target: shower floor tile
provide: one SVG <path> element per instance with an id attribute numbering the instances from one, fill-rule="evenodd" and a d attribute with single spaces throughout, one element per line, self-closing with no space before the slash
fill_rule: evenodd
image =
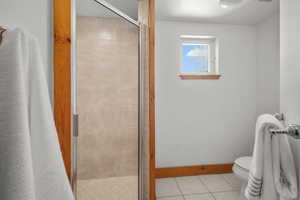
<path id="1" fill-rule="evenodd" d="M 77 200 L 100 200 L 104 199 L 111 200 L 138 200 L 138 176 L 127 176 L 125 177 L 117 177 L 97 179 L 78 180 L 78 190 L 77 192 L 78 196 Z"/>

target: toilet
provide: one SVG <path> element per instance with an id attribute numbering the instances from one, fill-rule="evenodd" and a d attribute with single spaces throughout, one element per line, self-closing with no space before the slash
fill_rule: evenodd
<path id="1" fill-rule="evenodd" d="M 240 195 L 240 200 L 247 200 L 244 194 L 245 193 L 245 189 L 247 185 L 249 172 L 250 167 L 252 159 L 252 157 L 243 157 L 236 159 L 233 166 L 233 171 L 235 175 L 241 179 L 242 183 Z"/>

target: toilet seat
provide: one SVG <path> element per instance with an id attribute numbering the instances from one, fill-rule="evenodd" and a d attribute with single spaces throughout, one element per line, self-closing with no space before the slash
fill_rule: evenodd
<path id="1" fill-rule="evenodd" d="M 243 157 L 236 159 L 233 167 L 233 171 L 242 181 L 241 189 L 240 194 L 240 200 L 247 200 L 247 199 L 244 194 L 245 194 L 245 188 L 246 190 L 248 180 L 249 172 L 252 160 L 252 157 Z"/>
<path id="2" fill-rule="evenodd" d="M 240 178 L 244 180 L 248 180 L 249 171 L 252 159 L 252 157 L 242 157 L 235 160 L 235 162 L 233 168 L 234 173 L 240 177 Z"/>

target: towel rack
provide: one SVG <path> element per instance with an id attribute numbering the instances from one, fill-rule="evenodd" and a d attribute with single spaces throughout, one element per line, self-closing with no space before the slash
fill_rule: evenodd
<path id="1" fill-rule="evenodd" d="M 280 121 L 284 121 L 285 119 L 285 117 L 283 113 L 275 113 L 277 114 L 272 115 Z"/>
<path id="2" fill-rule="evenodd" d="M 287 128 L 281 129 L 271 129 L 269 130 L 271 134 L 276 135 L 280 135 L 284 134 L 292 137 L 295 139 L 300 139 L 300 125 L 292 124 L 291 124 L 286 127 Z M 284 115 L 279 113 L 275 114 L 274 117 L 275 117 L 280 121 L 284 121 L 285 119 Z"/>
<path id="3" fill-rule="evenodd" d="M 284 134 L 292 137 L 295 139 L 300 139 L 300 125 L 292 124 L 288 125 L 285 129 L 270 129 L 270 133 L 274 135 L 280 135 Z"/>

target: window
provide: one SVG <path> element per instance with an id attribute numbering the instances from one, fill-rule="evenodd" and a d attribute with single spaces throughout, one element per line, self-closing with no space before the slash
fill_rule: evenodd
<path id="1" fill-rule="evenodd" d="M 218 70 L 218 61 L 217 54 L 218 56 L 216 38 L 211 36 L 181 36 L 181 60 L 180 77 L 183 79 L 219 79 L 220 76 Z"/>
<path id="2" fill-rule="evenodd" d="M 205 44 L 195 44 L 183 43 L 182 46 L 182 66 L 181 73 L 208 73 L 210 70 L 209 59 L 210 61 L 209 45 Z"/>

